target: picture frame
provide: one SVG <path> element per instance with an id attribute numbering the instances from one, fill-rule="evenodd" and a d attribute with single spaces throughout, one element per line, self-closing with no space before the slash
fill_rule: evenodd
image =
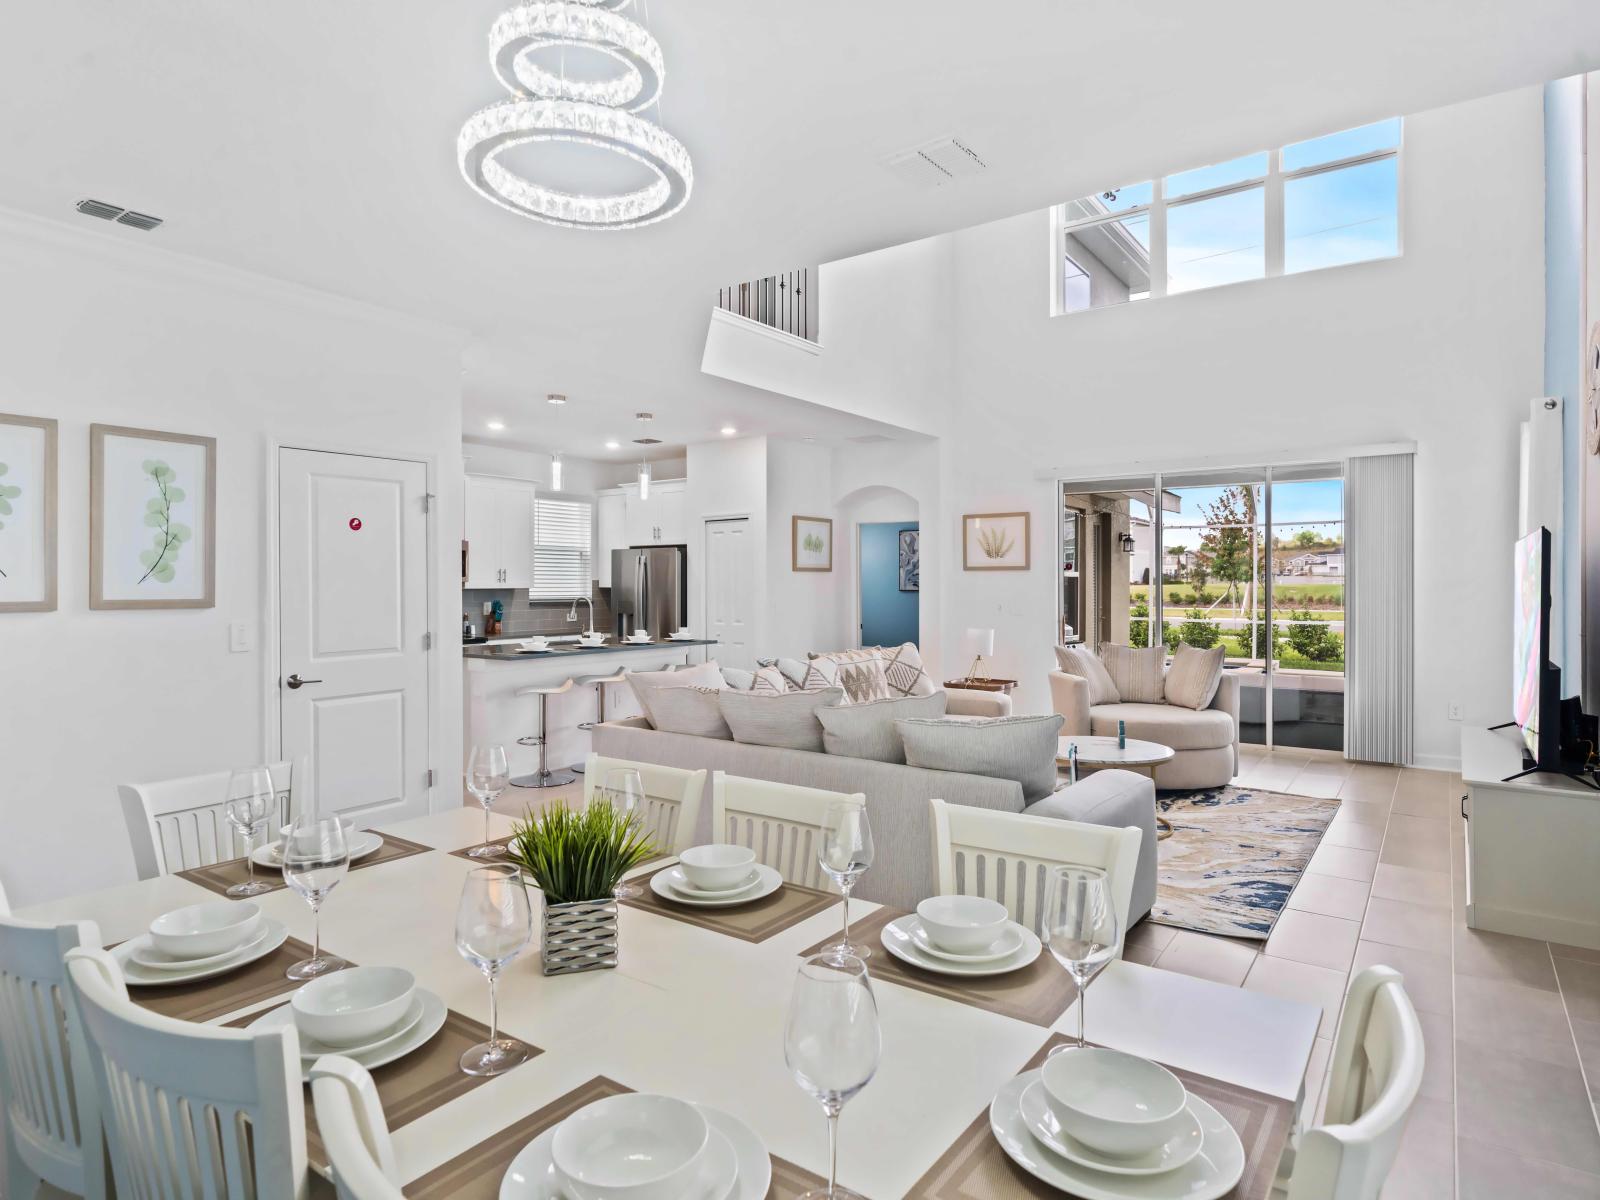
<path id="1" fill-rule="evenodd" d="M 100 610 L 210 608 L 215 606 L 216 504 L 216 438 L 97 424 L 90 427 L 90 609 Z"/>
<path id="2" fill-rule="evenodd" d="M 1004 512 L 999 513 L 967 514 L 963 516 L 963 569 L 969 571 L 998 571 L 1029 570 L 1031 565 L 1030 531 L 1031 514 L 1027 512 Z"/>
<path id="3" fill-rule="evenodd" d="M 57 419 L 0 413 L 0 612 L 51 612 L 58 608 L 58 423 Z"/>
<path id="4" fill-rule="evenodd" d="M 899 592 L 918 592 L 920 588 L 920 529 L 903 529 L 898 532 L 898 545 L 897 568 L 898 588 Z"/>
<path id="5" fill-rule="evenodd" d="M 829 518 L 813 517 L 794 515 L 792 519 L 792 570 L 796 572 L 827 572 L 833 569 L 833 521 Z"/>

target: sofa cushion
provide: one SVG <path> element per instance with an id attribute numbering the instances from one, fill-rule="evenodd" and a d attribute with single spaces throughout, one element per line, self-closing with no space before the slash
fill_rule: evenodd
<path id="1" fill-rule="evenodd" d="M 1064 718 L 1058 714 L 983 719 L 961 718 L 898 720 L 908 765 L 1015 780 L 1021 785 L 1026 803 L 1048 796 L 1057 784 L 1056 754 Z"/>
<path id="2" fill-rule="evenodd" d="M 841 704 L 844 694 L 840 687 L 817 691 L 770 695 L 724 691 L 719 696 L 722 715 L 730 729 L 734 740 L 748 744 L 818 752 L 823 751 L 823 731 L 816 714 L 817 709 Z"/>
<path id="3" fill-rule="evenodd" d="M 1124 703 L 1092 707 L 1090 714 L 1091 734 L 1115 737 L 1119 718 L 1126 722 L 1126 732 L 1129 737 L 1163 744 L 1180 751 L 1231 747 L 1234 735 L 1233 719 L 1224 711 L 1209 708 L 1200 710 L 1165 704 Z"/>
<path id="4" fill-rule="evenodd" d="M 890 692 L 897 696 L 923 697 L 932 695 L 938 690 L 926 671 L 916 644 L 911 641 L 894 647 L 876 647 L 875 651 L 882 662 L 886 681 Z"/>
<path id="5" fill-rule="evenodd" d="M 787 690 L 805 690 L 804 685 L 810 672 L 807 663 L 795 659 L 779 657 L 775 658 L 758 660 L 758 667 L 762 669 L 775 670 L 787 684 Z M 825 685 L 819 683 L 816 690 Z"/>
<path id="6" fill-rule="evenodd" d="M 1175 648 L 1172 663 L 1167 673 L 1164 685 L 1164 697 L 1167 704 L 1198 710 L 1209 706 L 1220 682 L 1225 649 L 1222 644 L 1203 650 L 1180 641 Z"/>
<path id="7" fill-rule="evenodd" d="M 1121 699 L 1116 686 L 1101 659 L 1086 648 L 1057 645 L 1054 650 L 1058 666 L 1062 672 L 1084 679 L 1088 685 L 1090 704 L 1119 703 Z"/>
<path id="8" fill-rule="evenodd" d="M 720 708 L 719 697 L 726 689 L 691 686 L 659 688 L 652 692 L 652 724 L 659 730 L 724 740 L 730 740 L 732 735 Z"/>
<path id="9" fill-rule="evenodd" d="M 673 671 L 629 672 L 626 678 L 646 718 L 655 724 L 652 708 L 652 696 L 659 688 L 683 687 L 724 688 L 725 682 L 717 663 L 713 660 L 705 663 Z"/>
<path id="10" fill-rule="evenodd" d="M 890 698 L 891 694 L 885 676 L 882 662 L 875 650 L 858 649 L 810 655 L 807 673 L 803 686 L 805 690 L 814 690 L 819 687 L 841 687 L 845 694 L 844 704 L 865 703 Z"/>
<path id="11" fill-rule="evenodd" d="M 906 762 L 904 743 L 896 724 L 897 720 L 920 718 L 935 719 L 946 715 L 946 695 L 941 691 L 928 696 L 899 697 L 853 705 L 817 708 L 816 715 L 822 726 L 824 750 L 829 754 L 893 763 Z"/>
<path id="12" fill-rule="evenodd" d="M 750 690 L 759 694 L 779 695 L 784 694 L 794 689 L 780 669 L 776 665 L 760 666 L 753 674 L 753 681 Z"/>
<path id="13" fill-rule="evenodd" d="M 748 691 L 754 685 L 755 673 L 744 669 L 721 665 L 720 670 L 726 687 L 735 690 Z"/>
<path id="14" fill-rule="evenodd" d="M 1146 648 L 1110 644 L 1102 646 L 1100 656 L 1116 691 L 1119 702 L 1159 704 L 1164 702 L 1164 670 L 1166 650 L 1164 645 Z"/>

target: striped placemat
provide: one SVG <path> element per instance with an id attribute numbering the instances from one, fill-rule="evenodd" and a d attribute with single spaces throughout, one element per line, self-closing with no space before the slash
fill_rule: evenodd
<path id="1" fill-rule="evenodd" d="M 181 878 L 188 880 L 219 894 L 226 894 L 228 888 L 247 881 L 250 876 L 246 859 L 242 857 L 175 873 Z M 350 864 L 349 870 L 356 871 L 429 851 L 430 847 L 388 834 L 379 833 L 383 846 L 371 855 Z M 257 866 L 253 875 L 257 881 L 267 884 L 270 890 L 280 890 L 286 886 L 279 870 Z"/>
<path id="2" fill-rule="evenodd" d="M 286 972 L 292 964 L 312 957 L 312 946 L 291 937 L 273 952 L 234 971 L 191 983 L 169 986 L 141 986 L 129 983 L 129 998 L 147 1010 L 174 1018 L 204 1023 L 295 990 L 301 982 L 287 978 Z"/>
<path id="3" fill-rule="evenodd" d="M 747 904 L 724 907 L 697 907 L 673 904 L 658 897 L 648 886 L 658 871 L 638 878 L 641 895 L 620 902 L 632 907 L 753 943 L 759 943 L 803 921 L 840 903 L 840 897 L 786 882 L 770 895 Z"/>
<path id="4" fill-rule="evenodd" d="M 871 978 L 890 982 L 1048 1028 L 1054 1024 L 1076 999 L 1077 989 L 1070 976 L 1047 950 L 1026 967 L 1001 975 L 981 977 L 962 977 L 921 970 L 892 955 L 881 943 L 881 930 L 891 921 L 907 915 L 905 911 L 884 907 L 851 926 L 851 942 L 870 946 L 872 953 L 868 962 Z M 800 953 L 807 956 L 819 953 L 824 945 L 837 939 L 837 933 L 833 933 Z"/>

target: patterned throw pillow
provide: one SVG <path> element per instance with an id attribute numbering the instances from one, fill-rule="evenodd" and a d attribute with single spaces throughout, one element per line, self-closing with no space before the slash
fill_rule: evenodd
<path id="1" fill-rule="evenodd" d="M 1090 705 L 1121 703 L 1121 696 L 1106 667 L 1096 655 L 1083 647 L 1056 645 L 1055 654 L 1059 669 L 1064 673 L 1085 679 L 1088 684 Z"/>
<path id="2" fill-rule="evenodd" d="M 932 695 L 938 690 L 924 668 L 917 645 L 911 641 L 898 646 L 873 648 L 882 662 L 887 685 L 892 695 L 904 697 L 918 697 Z"/>
<path id="3" fill-rule="evenodd" d="M 846 705 L 891 698 L 893 694 L 888 685 L 881 660 L 875 650 L 861 649 L 811 655 L 802 690 L 813 691 L 831 687 L 843 688 L 845 697 L 842 703 Z"/>
<path id="4" fill-rule="evenodd" d="M 760 666 L 754 674 L 753 681 L 749 689 L 752 693 L 779 695 L 794 690 L 781 670 L 775 664 Z"/>
<path id="5" fill-rule="evenodd" d="M 1164 681 L 1165 645 L 1143 648 L 1109 644 L 1102 646 L 1100 656 L 1122 703 L 1140 703 L 1159 704 L 1165 702 Z"/>

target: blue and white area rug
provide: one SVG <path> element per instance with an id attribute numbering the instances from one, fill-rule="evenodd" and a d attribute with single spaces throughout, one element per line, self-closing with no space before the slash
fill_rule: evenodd
<path id="1" fill-rule="evenodd" d="M 1338 800 L 1297 796 L 1255 789 L 1229 786 L 1205 790 L 1158 795 L 1157 807 L 1173 827 L 1173 835 L 1158 843 L 1158 894 L 1149 919 L 1161 924 L 1230 937 L 1266 940 L 1338 808 Z"/>

